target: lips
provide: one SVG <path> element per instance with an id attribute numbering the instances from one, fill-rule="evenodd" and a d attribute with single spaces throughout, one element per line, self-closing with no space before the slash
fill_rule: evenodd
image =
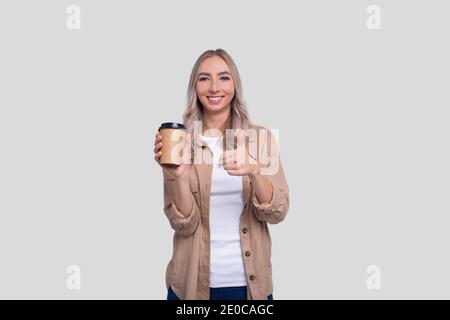
<path id="1" fill-rule="evenodd" d="M 212 104 L 217 104 L 221 102 L 221 100 L 225 97 L 223 96 L 207 96 L 208 101 Z"/>

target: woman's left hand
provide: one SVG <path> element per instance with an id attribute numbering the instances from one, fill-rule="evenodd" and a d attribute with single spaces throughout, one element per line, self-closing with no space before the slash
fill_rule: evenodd
<path id="1" fill-rule="evenodd" d="M 245 143 L 239 144 L 237 149 L 226 151 L 222 154 L 221 161 L 223 167 L 229 175 L 236 176 L 242 176 L 247 175 L 251 177 L 259 174 L 260 168 L 260 164 L 249 153 L 246 147 Z"/>

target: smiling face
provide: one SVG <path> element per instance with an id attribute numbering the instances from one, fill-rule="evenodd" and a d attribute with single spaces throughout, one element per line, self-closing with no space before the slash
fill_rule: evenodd
<path id="1" fill-rule="evenodd" d="M 206 113 L 213 113 L 223 111 L 228 108 L 229 108 L 235 92 L 234 82 L 229 68 L 226 62 L 221 57 L 213 56 L 204 60 L 199 67 L 198 76 L 196 87 L 197 96 L 202 104 Z"/>

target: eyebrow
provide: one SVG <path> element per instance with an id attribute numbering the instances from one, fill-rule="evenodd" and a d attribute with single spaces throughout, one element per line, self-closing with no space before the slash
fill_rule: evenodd
<path id="1" fill-rule="evenodd" d="M 212 74 L 205 72 L 201 72 L 197 75 L 199 76 L 204 75 L 210 76 Z M 226 74 L 231 75 L 231 73 L 227 71 L 221 71 L 223 72 L 219 72 L 218 75 L 221 75 Z"/>

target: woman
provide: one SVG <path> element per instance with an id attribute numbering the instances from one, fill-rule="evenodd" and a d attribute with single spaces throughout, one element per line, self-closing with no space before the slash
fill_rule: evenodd
<path id="1" fill-rule="evenodd" d="M 242 94 L 241 80 L 235 64 L 230 56 L 222 49 L 204 51 L 194 66 L 189 80 L 187 108 L 182 119 L 188 131 L 183 151 L 184 157 L 182 166 L 170 167 L 162 165 L 164 186 L 164 211 L 174 231 L 173 254 L 166 271 L 167 299 L 183 299 L 221 300 L 272 299 L 271 240 L 267 224 L 277 224 L 285 218 L 289 205 L 289 194 L 288 187 L 279 158 L 277 146 L 269 129 L 250 123 Z M 161 137 L 158 132 L 155 139 L 155 160 L 159 163 L 162 145 Z M 202 129 L 200 133 L 195 128 Z"/>

